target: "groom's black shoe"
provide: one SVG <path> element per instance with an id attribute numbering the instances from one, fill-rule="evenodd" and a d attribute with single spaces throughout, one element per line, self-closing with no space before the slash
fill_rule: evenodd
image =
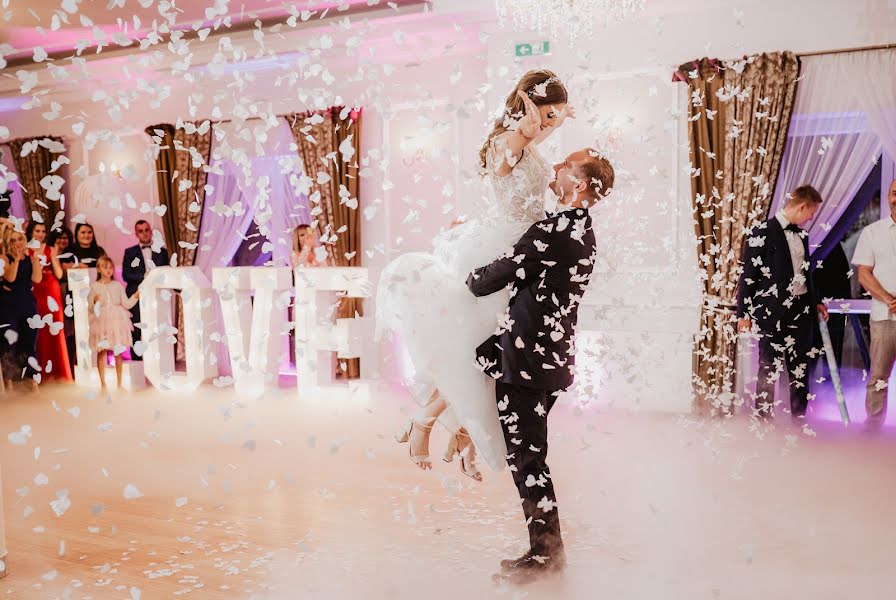
<path id="1" fill-rule="evenodd" d="M 518 566 L 531 558 L 533 554 L 531 549 L 520 557 L 515 559 L 506 559 L 500 561 L 500 565 L 502 570 L 511 570 L 517 568 Z"/>
<path id="2" fill-rule="evenodd" d="M 553 553 L 553 557 L 544 557 L 534 554 L 528 558 L 509 561 L 507 567 L 502 563 L 503 572 L 493 576 L 493 580 L 497 583 L 505 583 L 515 585 L 524 585 L 536 581 L 541 578 L 562 572 L 566 567 L 565 553 L 561 550 Z"/>

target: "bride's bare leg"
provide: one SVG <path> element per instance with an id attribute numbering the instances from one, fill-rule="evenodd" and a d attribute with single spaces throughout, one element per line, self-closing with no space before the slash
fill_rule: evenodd
<path id="1" fill-rule="evenodd" d="M 447 408 L 447 403 L 437 390 L 431 396 L 428 403 L 415 415 L 414 419 L 419 422 L 426 425 L 430 425 L 435 422 L 438 418 Z M 417 456 L 429 455 L 429 443 L 431 430 L 428 431 L 419 427 L 413 427 L 410 433 L 409 441 L 411 454 Z"/>
<path id="2" fill-rule="evenodd" d="M 447 403 L 442 395 L 436 389 L 431 396 L 427 404 L 423 406 L 419 417 L 426 419 L 437 418 L 447 409 Z"/>
<path id="3" fill-rule="evenodd" d="M 461 468 L 462 472 L 476 481 L 481 482 L 483 478 L 475 463 L 476 457 L 476 449 L 466 429 L 462 428 L 456 433 L 457 445 L 457 452 L 461 458 Z"/>
<path id="4" fill-rule="evenodd" d="M 449 443 L 442 459 L 446 462 L 452 462 L 455 456 L 460 455 L 462 472 L 475 480 L 480 482 L 484 479 L 475 464 L 476 456 L 476 449 L 469 434 L 451 408 L 446 402 L 447 409 L 442 412 L 439 421 L 449 432 Z"/>

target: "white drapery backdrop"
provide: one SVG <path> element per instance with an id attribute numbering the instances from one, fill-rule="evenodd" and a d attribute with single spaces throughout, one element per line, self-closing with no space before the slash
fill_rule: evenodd
<path id="1" fill-rule="evenodd" d="M 218 162 L 208 176 L 207 183 L 208 189 L 201 222 L 199 247 L 197 248 L 196 263 L 204 272 L 210 272 L 210 268 L 228 266 L 242 243 L 255 215 L 254 208 L 239 185 L 238 176 L 232 162 L 222 160 Z"/>
<path id="2" fill-rule="evenodd" d="M 857 76 L 848 84 L 853 92 L 860 100 L 862 108 L 865 112 L 871 129 L 877 134 L 883 147 L 891 157 L 896 158 L 896 68 L 896 49 L 881 50 L 851 53 L 846 55 L 845 68 L 854 73 L 862 71 L 863 78 Z"/>
<path id="3" fill-rule="evenodd" d="M 200 240 L 195 264 L 206 271 L 214 267 L 228 266 L 243 242 L 253 220 L 258 224 L 260 232 L 269 239 L 264 244 L 264 252 L 271 252 L 274 266 L 289 266 L 293 230 L 297 225 L 310 222 L 307 197 L 300 185 L 303 169 L 289 124 L 282 116 L 268 121 L 260 119 L 225 122 L 214 125 L 214 141 L 200 230 Z M 219 374 L 232 375 L 226 343 L 219 343 L 217 353 Z M 219 324 L 222 315 L 216 302 Z"/>
<path id="4" fill-rule="evenodd" d="M 846 209 L 871 171 L 883 147 L 896 157 L 896 72 L 891 65 L 896 64 L 896 50 L 873 50 L 858 52 L 803 57 L 794 113 L 788 134 L 788 141 L 770 215 L 779 209 L 789 192 L 803 184 L 813 185 L 821 194 L 823 203 L 815 218 L 808 226 L 810 247 L 814 249 L 821 243 Z"/>

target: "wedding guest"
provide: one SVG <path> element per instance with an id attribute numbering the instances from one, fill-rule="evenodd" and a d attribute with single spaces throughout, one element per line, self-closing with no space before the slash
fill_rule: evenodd
<path id="1" fill-rule="evenodd" d="M 47 244 L 47 227 L 42 223 L 31 221 L 26 230 L 26 235 L 29 240 L 30 254 L 38 256 L 42 271 L 41 282 L 33 284 L 33 292 L 37 306 L 37 312 L 44 320 L 48 314 L 53 318 L 51 323 L 45 323 L 37 330 L 37 355 L 43 370 L 45 379 L 51 378 L 69 381 L 73 381 L 69 360 L 69 356 L 64 333 L 63 299 L 60 282 L 63 272 L 58 256 L 58 250 L 55 244 Z"/>
<path id="2" fill-rule="evenodd" d="M 67 277 L 67 273 L 70 268 L 82 268 L 95 267 L 99 257 L 105 255 L 104 249 L 97 244 L 93 227 L 87 223 L 78 223 L 75 228 L 73 242 L 66 253 L 60 256 L 60 262 L 63 268 L 64 276 Z M 74 326 L 66 338 L 67 346 L 70 350 L 70 359 L 73 364 L 77 364 L 76 341 Z"/>
<path id="3" fill-rule="evenodd" d="M 56 247 L 57 255 L 60 259 L 60 264 L 62 264 L 63 255 L 71 251 L 73 236 L 71 230 L 64 226 L 59 229 L 51 231 L 48 236 L 47 243 Z"/>
<path id="4" fill-rule="evenodd" d="M 293 268 L 301 266 L 309 267 L 328 266 L 329 260 L 325 258 L 322 262 L 319 255 L 324 253 L 318 250 L 319 245 L 315 231 L 308 224 L 302 224 L 293 229 L 293 246 L 291 256 L 291 264 Z"/>
<path id="5" fill-rule="evenodd" d="M 0 307 L 6 306 L 9 301 L 5 280 L 1 273 L 5 271 L 8 249 L 8 241 L 12 230 L 12 226 L 7 219 L 0 216 Z M 7 357 L 10 353 L 10 348 L 5 335 L 5 328 L 0 327 L 0 390 L 5 392 L 6 388 L 12 386 L 11 373 L 7 373 L 5 367 L 7 362 Z"/>
<path id="6" fill-rule="evenodd" d="M 41 283 L 43 272 L 37 255 L 28 256 L 26 237 L 21 231 L 12 230 L 7 234 L 6 245 L 7 253 L 3 255 L 3 275 L 2 280 L 3 310 L 0 316 L 0 330 L 5 347 L 2 354 L 5 363 L 3 367 L 4 377 L 15 380 L 21 376 L 23 383 L 34 391 L 38 385 L 34 378 L 37 373 L 34 367 L 36 360 L 36 330 L 31 327 L 28 320 L 37 314 L 37 306 L 31 286 Z"/>
<path id="7" fill-rule="evenodd" d="M 808 233 L 799 226 L 811 220 L 822 202 L 821 196 L 812 186 L 802 185 L 789 194 L 785 206 L 771 219 L 755 227 L 745 242 L 743 265 L 744 269 L 739 282 L 737 314 L 739 331 L 751 331 L 755 326 L 760 334 L 759 349 L 760 355 L 755 407 L 760 417 L 769 417 L 773 414 L 775 382 L 785 368 L 790 377 L 790 410 L 794 418 L 804 417 L 807 409 L 810 357 L 816 313 L 827 320 L 827 310 L 816 293 L 809 271 Z"/>
<path id="8" fill-rule="evenodd" d="M 114 263 L 108 256 L 104 255 L 97 260 L 97 281 L 91 285 L 89 297 L 90 321 L 90 346 L 97 358 L 97 366 L 102 389 L 106 390 L 105 368 L 110 351 L 114 356 L 118 389 L 122 387 L 122 353 L 132 346 L 131 332 L 133 328 L 128 310 L 136 304 L 139 298 L 139 291 L 129 297 L 121 283 L 114 279 Z"/>
<path id="9" fill-rule="evenodd" d="M 62 264 L 73 263 L 73 267 L 80 268 L 95 267 L 98 259 L 102 256 L 106 254 L 104 249 L 98 245 L 95 236 L 94 228 L 89 223 L 80 223 L 76 225 L 74 232 L 74 242 L 70 248 L 71 255 L 70 260 L 66 261 Z M 65 266 L 63 270 L 68 270 Z"/>
<path id="10" fill-rule="evenodd" d="M 888 383 L 896 358 L 896 244 L 896 179 L 889 186 L 887 200 L 891 213 L 884 218 L 866 227 L 861 234 L 851 262 L 858 267 L 860 283 L 872 296 L 871 323 L 871 367 L 866 388 L 866 408 L 869 427 L 875 428 L 881 426 L 886 419 Z"/>
<path id="11" fill-rule="evenodd" d="M 300 224 L 293 231 L 293 246 L 290 261 L 292 268 L 302 267 L 306 268 L 315 267 L 332 266 L 333 262 L 326 251 L 319 243 L 319 239 L 314 228 L 307 224 Z M 336 379 L 345 379 L 349 377 L 347 370 L 348 362 L 336 359 Z M 353 316 L 348 304 L 342 299 L 338 310 L 337 318 L 349 318 Z M 290 347 L 289 354 L 291 363 L 295 365 L 295 353 L 294 330 L 290 330 Z M 294 306 L 289 307 L 289 318 L 292 322 Z"/>
<path id="12" fill-rule="evenodd" d="M 126 292 L 129 297 L 135 294 L 149 271 L 158 266 L 166 266 L 169 260 L 167 250 L 160 244 L 156 245 L 157 250 L 153 250 L 153 232 L 149 223 L 145 220 L 138 220 L 134 226 L 134 231 L 139 243 L 125 250 L 122 263 L 122 276 L 126 284 Z M 142 333 L 140 328 L 136 326 L 141 320 L 140 308 L 139 303 L 133 306 L 130 311 L 132 322 L 135 326 L 133 331 L 133 344 L 141 340 Z M 142 361 L 142 356 L 132 348 L 130 354 L 131 360 Z"/>
<path id="13" fill-rule="evenodd" d="M 67 270 L 73 265 L 73 255 L 71 251 L 73 240 L 73 235 L 70 229 L 64 226 L 59 229 L 51 231 L 48 237 L 48 244 L 55 247 L 62 271 L 62 275 L 59 280 L 60 286 L 60 293 L 63 300 L 62 312 L 64 325 L 63 330 L 70 367 L 76 363 L 76 352 L 73 308 L 71 308 L 72 300 L 68 286 Z"/>

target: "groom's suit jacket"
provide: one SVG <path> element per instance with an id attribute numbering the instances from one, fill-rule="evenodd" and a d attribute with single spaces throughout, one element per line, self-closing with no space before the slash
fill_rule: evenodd
<path id="1" fill-rule="evenodd" d="M 594 265 L 596 244 L 591 217 L 586 209 L 568 209 L 532 225 L 509 254 L 471 273 L 467 281 L 468 288 L 475 296 L 486 296 L 511 285 L 511 297 L 507 313 L 492 336 L 476 349 L 477 364 L 485 373 L 502 382 L 542 390 L 555 391 L 567 389 L 574 381 L 574 336 L 579 302 L 589 282 Z"/>

